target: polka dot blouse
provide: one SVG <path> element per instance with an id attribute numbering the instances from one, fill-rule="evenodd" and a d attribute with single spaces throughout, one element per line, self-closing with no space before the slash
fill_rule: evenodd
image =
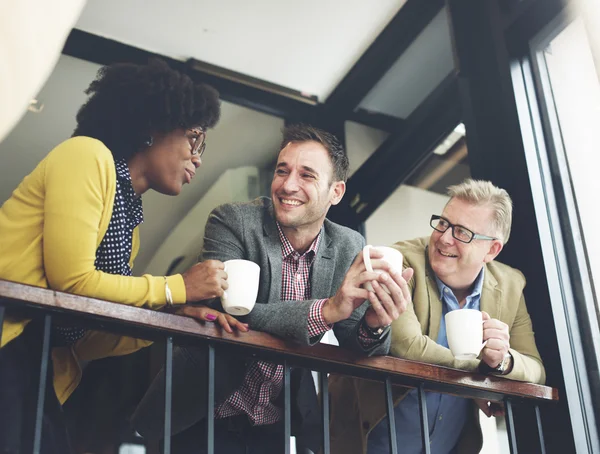
<path id="1" fill-rule="evenodd" d="M 112 274 L 118 274 L 131 277 L 132 273 L 129 261 L 131 256 L 133 229 L 143 222 L 142 197 L 136 197 L 132 186 L 130 174 L 125 160 L 118 160 L 115 164 L 117 177 L 115 197 L 112 215 L 106 232 L 96 252 L 95 269 Z M 54 329 L 54 345 L 71 345 L 85 335 L 85 330 L 77 327 L 69 327 L 56 325 Z"/>

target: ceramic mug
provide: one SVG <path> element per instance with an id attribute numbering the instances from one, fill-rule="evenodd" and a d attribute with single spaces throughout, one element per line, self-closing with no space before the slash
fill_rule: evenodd
<path id="1" fill-rule="evenodd" d="M 251 261 L 239 259 L 224 261 L 225 270 L 227 277 L 228 287 L 221 299 L 223 308 L 228 313 L 235 316 L 240 316 L 247 315 L 253 308 L 256 302 L 258 292 L 260 272 L 259 265 Z"/>
<path id="2" fill-rule="evenodd" d="M 463 360 L 476 359 L 487 343 L 483 341 L 483 321 L 481 312 L 473 309 L 460 309 L 448 312 L 445 316 L 446 329 L 448 344 L 452 353 L 456 359 Z"/>
<path id="3" fill-rule="evenodd" d="M 383 253 L 383 257 L 377 260 L 383 260 L 390 264 L 394 268 L 398 270 L 402 270 L 403 262 L 403 256 L 401 252 L 395 248 L 384 246 L 378 246 L 366 245 L 363 249 L 363 259 L 367 271 L 372 272 L 382 273 L 384 270 L 377 269 L 373 269 L 370 253 L 371 248 Z M 373 291 L 373 288 L 370 282 L 366 282 L 364 286 L 368 291 Z M 384 284 L 381 284 L 384 289 L 387 293 L 391 293 Z"/>

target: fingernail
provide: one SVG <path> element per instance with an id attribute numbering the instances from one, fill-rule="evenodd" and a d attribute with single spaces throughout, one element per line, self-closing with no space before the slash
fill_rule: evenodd
<path id="1" fill-rule="evenodd" d="M 381 276 L 383 280 L 388 280 L 389 278 L 388 274 L 386 273 L 382 273 Z"/>
<path id="2" fill-rule="evenodd" d="M 207 320 L 212 321 L 216 320 L 217 317 L 215 315 L 211 314 L 207 314 L 206 317 Z"/>

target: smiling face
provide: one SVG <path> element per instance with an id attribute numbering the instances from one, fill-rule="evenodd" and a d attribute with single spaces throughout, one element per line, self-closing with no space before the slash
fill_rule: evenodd
<path id="1" fill-rule="evenodd" d="M 332 162 L 325 147 L 318 142 L 308 141 L 304 142 L 290 142 L 280 151 L 271 187 L 271 195 L 276 218 L 288 238 L 297 235 L 316 237 L 322 225 L 330 206 L 335 205 L 341 200 L 345 191 L 345 183 L 341 181 L 334 181 Z"/>
<path id="2" fill-rule="evenodd" d="M 189 184 L 194 177 L 197 169 L 201 164 L 200 157 L 192 155 L 192 148 L 195 142 L 198 131 L 178 129 L 169 133 L 153 136 L 153 144 L 143 152 L 145 170 L 144 174 L 148 187 L 166 195 L 178 195 L 181 191 L 184 184 Z"/>
<path id="3" fill-rule="evenodd" d="M 500 240 L 481 240 L 475 239 L 470 243 L 464 243 L 452 237 L 452 229 L 448 228 L 444 233 L 434 230 L 430 237 L 428 253 L 431 266 L 437 277 L 441 280 L 455 292 L 465 291 L 471 287 L 485 263 L 491 262 L 499 253 L 502 249 L 503 245 Z M 448 202 L 442 214 L 450 223 L 462 226 L 476 233 L 491 236 L 497 236 L 496 232 L 492 231 L 492 208 L 487 205 L 475 205 L 460 199 L 453 198 Z"/>

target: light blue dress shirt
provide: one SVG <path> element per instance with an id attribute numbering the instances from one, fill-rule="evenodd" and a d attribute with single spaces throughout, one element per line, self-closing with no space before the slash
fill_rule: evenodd
<path id="1" fill-rule="evenodd" d="M 426 395 L 431 454 L 455 454 L 455 448 L 468 415 L 470 406 L 469 399 L 443 394 L 427 392 Z M 395 409 L 395 420 L 398 452 L 404 454 L 422 454 L 421 423 L 417 390 L 411 390 Z M 473 309 L 480 310 L 480 301 L 483 282 L 484 269 L 482 269 L 474 284 L 472 293 L 466 297 L 466 304 L 461 308 L 452 290 L 436 277 L 436 281 L 442 301 L 442 316 L 436 343 L 448 348 L 445 320 L 445 315 L 450 311 L 464 309 Z M 367 448 L 367 454 L 386 454 L 390 453 L 389 444 L 389 424 L 387 416 L 369 433 Z"/>

